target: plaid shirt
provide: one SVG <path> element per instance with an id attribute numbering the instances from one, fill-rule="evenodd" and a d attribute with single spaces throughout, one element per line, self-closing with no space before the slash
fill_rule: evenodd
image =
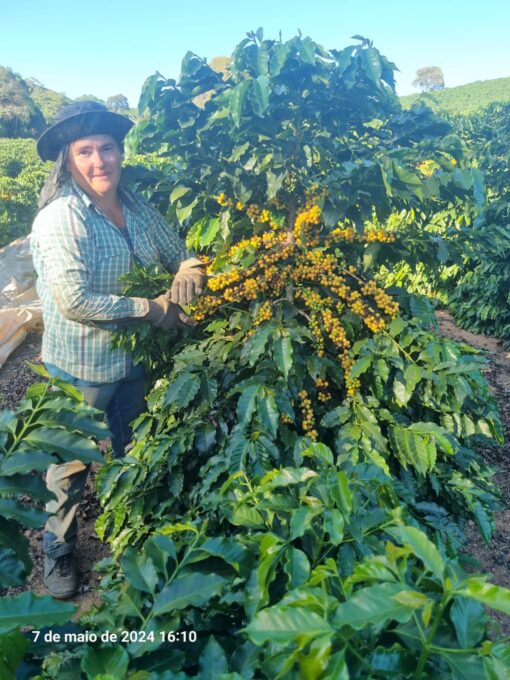
<path id="1" fill-rule="evenodd" d="M 44 362 L 51 363 L 78 378 L 100 383 L 112 382 L 128 376 L 132 366 L 131 355 L 124 350 L 111 348 L 112 331 L 120 326 L 116 323 L 104 323 L 131 317 L 143 317 L 148 311 L 147 299 L 122 296 L 120 276 L 130 270 L 134 254 L 144 265 L 159 263 L 176 273 L 180 262 L 188 256 L 184 243 L 158 212 L 136 193 L 119 188 L 126 222 L 125 230 L 117 228 L 99 209 L 73 180 L 60 190 L 59 196 L 38 213 L 33 224 L 31 240 L 32 255 L 37 276 L 37 290 L 42 303 L 44 326 L 42 357 Z"/>

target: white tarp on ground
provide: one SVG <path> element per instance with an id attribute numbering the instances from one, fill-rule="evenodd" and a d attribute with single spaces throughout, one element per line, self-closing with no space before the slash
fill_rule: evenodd
<path id="1" fill-rule="evenodd" d="M 17 239 L 10 244 L 0 249 L 0 369 L 9 356 L 23 341 L 29 332 L 43 329 L 41 304 L 35 288 L 35 274 L 30 249 L 30 235 L 22 239 Z"/>

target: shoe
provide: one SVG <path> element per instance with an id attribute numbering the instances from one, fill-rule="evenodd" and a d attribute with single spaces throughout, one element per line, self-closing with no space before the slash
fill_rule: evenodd
<path id="1" fill-rule="evenodd" d="M 74 553 L 70 552 L 55 559 L 45 555 L 44 570 L 44 583 L 47 589 L 52 596 L 57 599 L 66 599 L 71 597 L 76 593 L 78 586 L 78 575 Z"/>

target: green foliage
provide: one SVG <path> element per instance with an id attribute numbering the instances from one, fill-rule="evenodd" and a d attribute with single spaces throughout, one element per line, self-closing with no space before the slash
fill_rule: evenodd
<path id="1" fill-rule="evenodd" d="M 500 78 L 491 80 L 478 81 L 465 85 L 448 88 L 432 93 L 416 94 L 401 97 L 402 105 L 407 108 L 419 102 L 425 103 L 435 111 L 440 113 L 444 111 L 456 115 L 464 116 L 475 113 L 480 113 L 490 105 L 496 103 L 505 103 L 510 101 L 510 78 Z"/>
<path id="2" fill-rule="evenodd" d="M 467 232 L 463 237 L 463 263 L 459 274 L 454 280 L 449 293 L 449 307 L 453 312 L 459 325 L 472 331 L 495 335 L 502 338 L 507 344 L 510 340 L 510 270 L 508 266 L 509 249 L 510 205 L 510 103 L 490 106 L 480 115 L 454 119 L 454 123 L 467 148 L 471 159 L 483 173 L 487 191 L 483 214 L 484 222 L 481 227 Z"/>
<path id="3" fill-rule="evenodd" d="M 0 66 L 0 137 L 36 137 L 44 130 L 45 122 L 42 112 L 31 97 L 28 85 L 20 76 L 9 69 Z"/>
<path id="4" fill-rule="evenodd" d="M 28 540 L 21 534 L 21 526 L 36 528 L 43 524 L 49 514 L 35 506 L 26 506 L 18 498 L 27 494 L 35 501 L 47 502 L 52 496 L 48 491 L 40 475 L 50 465 L 65 461 L 78 459 L 87 462 L 103 460 L 96 447 L 86 436 L 104 437 L 107 432 L 106 426 L 97 420 L 98 411 L 87 405 L 78 391 L 71 386 L 57 379 L 53 379 L 48 382 L 34 384 L 28 388 L 25 397 L 13 411 L 5 410 L 0 414 L 0 547 L 0 555 L 3 566 L 9 561 L 10 568 L 2 571 L 0 587 L 20 585 L 30 570 L 31 564 L 28 554 Z M 50 377 L 42 367 L 33 365 L 33 370 L 45 378 Z"/>
<path id="5" fill-rule="evenodd" d="M 45 119 L 47 125 L 52 124 L 56 114 L 60 108 L 71 103 L 72 100 L 62 93 L 59 93 L 45 87 L 40 83 L 33 79 L 28 78 L 26 81 L 29 87 L 31 96 L 36 105 L 39 107 Z"/>
<path id="6" fill-rule="evenodd" d="M 101 413 L 84 402 L 81 394 L 73 387 L 58 379 L 52 379 L 48 382 L 35 383 L 28 388 L 24 398 L 13 411 L 5 410 L 0 414 L 0 588 L 13 587 L 23 584 L 32 567 L 28 549 L 29 541 L 23 532 L 24 528 L 40 528 L 50 514 L 38 507 L 39 503 L 50 501 L 53 496 L 47 489 L 41 474 L 52 464 L 78 459 L 88 463 L 92 461 L 103 462 L 103 458 L 89 437 L 105 437 L 109 433 L 103 422 L 96 420 Z M 18 595 L 3 597 L 0 615 L 0 667 L 2 678 L 15 678 L 15 672 L 24 656 L 31 653 L 33 639 L 20 633 L 19 628 L 28 626 L 38 629 L 68 622 L 77 609 L 73 605 L 57 602 L 52 597 L 35 595 L 30 592 L 24 592 Z M 50 378 L 44 368 L 32 365 L 33 370 L 43 378 Z M 31 501 L 27 504 L 27 495 Z"/>
<path id="7" fill-rule="evenodd" d="M 30 139 L 5 139 L 0 139 L 0 248 L 12 241 L 29 233 L 36 209 L 39 193 L 49 173 L 51 163 L 43 163 L 38 156 L 35 145 L 35 141 Z"/>
<path id="8" fill-rule="evenodd" d="M 257 269 L 253 275 L 261 288 L 250 298 L 214 285 L 229 295 L 184 338 L 176 340 L 147 327 L 131 329 L 116 341 L 136 351 L 158 378 L 148 397 L 148 411 L 135 422 L 135 443 L 128 456 L 102 469 L 97 484 L 105 512 L 97 521 L 98 534 L 108 539 L 121 566 L 106 566 L 102 609 L 83 622 L 101 629 L 147 630 L 151 638 L 127 643 L 130 670 L 155 673 L 162 663 L 180 677 L 251 678 L 432 677 L 478 677 L 509 664 L 506 649 L 486 641 L 482 603 L 507 611 L 508 592 L 465 577 L 457 562 L 464 518 L 473 517 L 488 540 L 497 499 L 490 481 L 491 471 L 474 448 L 477 442 L 501 441 L 499 421 L 475 352 L 439 338 L 427 328 L 431 316 L 421 300 L 402 295 L 402 309 L 424 314 L 422 321 L 397 316 L 376 334 L 368 333 L 357 315 L 346 310 L 338 317 L 351 344 L 348 376 L 340 363 L 338 350 L 331 338 L 318 350 L 314 328 L 301 302 L 295 271 L 306 254 L 318 252 L 326 263 L 331 233 L 341 223 L 369 229 L 394 215 L 423 214 L 423 223 L 467 195 L 475 183 L 472 174 L 457 167 L 462 156 L 448 129 L 423 108 L 402 115 L 392 92 L 391 65 L 364 39 L 361 46 L 328 52 L 305 37 L 283 43 L 264 41 L 260 30 L 241 43 L 234 53 L 227 78 L 221 78 L 195 55 L 186 55 L 179 86 L 158 76 L 148 80 L 141 99 L 142 121 L 132 136 L 139 146 L 173 162 L 168 214 L 188 232 L 188 243 L 212 257 L 210 276 L 240 275 L 265 255 L 251 235 L 264 232 L 264 220 L 249 217 L 239 205 L 267 206 L 270 223 L 298 241 L 298 256 L 291 249 L 283 293 L 276 272 L 267 287 Z M 369 275 L 413 249 L 404 242 L 376 243 L 354 238 L 336 243 L 336 261 Z M 128 277 L 131 294 L 156 294 L 168 284 L 159 274 L 137 270 Z M 315 192 L 322 217 L 308 237 L 296 230 L 296 220 L 308 210 L 306 199 Z M 416 173 L 416 166 L 433 157 L 442 171 L 428 176 Z M 322 295 L 329 282 L 311 273 L 306 287 Z M 165 638 L 166 631 L 197 632 L 196 644 L 183 637 Z M 191 102 L 203 91 L 211 94 L 202 110 Z M 270 303 L 270 318 L 261 316 L 262 306 Z M 315 436 L 304 422 L 313 418 Z"/>
<path id="9" fill-rule="evenodd" d="M 139 105 L 142 119 L 130 138 L 134 148 L 161 156 L 132 176 L 149 194 L 155 176 L 155 199 L 186 235 L 188 244 L 207 256 L 208 290 L 188 311 L 199 321 L 183 338 L 143 325 L 128 328 L 115 340 L 150 366 L 154 380 L 129 453 L 101 469 L 97 485 L 104 512 L 97 521 L 98 536 L 110 542 L 114 558 L 103 564 L 102 605 L 80 620 L 86 630 L 134 632 L 109 644 L 70 646 L 65 654 L 46 662 L 43 677 L 65 677 L 65 672 L 95 678 L 111 672 L 139 678 L 260 679 L 416 678 L 505 677 L 510 667 L 507 647 L 486 640 L 483 604 L 508 613 L 510 594 L 478 577 L 466 577 L 459 564 L 463 521 L 472 517 L 488 540 L 497 501 L 489 468 L 475 449 L 476 442 L 501 442 L 500 422 L 476 352 L 437 337 L 430 329 L 430 311 L 423 301 L 401 292 L 400 306 L 371 280 L 383 264 L 389 269 L 412 249 L 378 227 L 394 216 L 419 215 L 417 228 L 471 195 L 477 177 L 462 165 L 462 146 L 448 125 L 423 106 L 403 113 L 394 91 L 393 65 L 364 38 L 342 50 L 327 50 L 302 35 L 287 42 L 264 40 L 261 28 L 237 46 L 226 73 L 219 74 L 193 53 L 185 55 L 179 84 L 157 75 L 147 80 Z M 137 268 L 126 278 L 129 293 L 150 296 L 168 287 L 168 274 Z M 425 240 L 439 259 L 442 251 L 433 232 Z M 210 95 L 201 108 L 193 102 L 206 91 Z"/>

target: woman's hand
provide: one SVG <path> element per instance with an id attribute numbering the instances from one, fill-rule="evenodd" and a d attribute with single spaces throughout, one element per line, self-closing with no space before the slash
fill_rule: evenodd
<path id="1" fill-rule="evenodd" d="M 165 294 L 170 302 L 180 305 L 185 304 L 189 304 L 197 295 L 203 292 L 205 276 L 204 265 L 198 258 L 190 258 L 181 262 L 179 269 L 174 278 L 171 289 Z"/>
<path id="2" fill-rule="evenodd" d="M 176 329 L 188 328 L 196 325 L 196 321 L 191 317 L 185 314 L 178 305 L 172 302 L 168 298 L 168 292 L 154 299 L 149 299 L 149 311 L 143 319 L 150 322 L 155 326 L 165 331 Z"/>

